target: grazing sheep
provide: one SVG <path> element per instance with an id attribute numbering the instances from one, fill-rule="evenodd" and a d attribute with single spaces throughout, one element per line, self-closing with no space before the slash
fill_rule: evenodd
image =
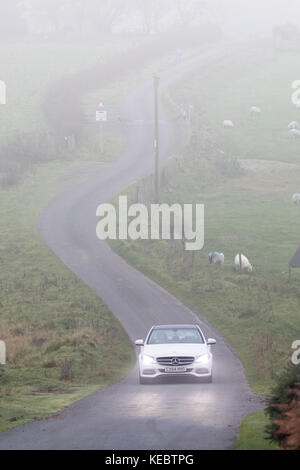
<path id="1" fill-rule="evenodd" d="M 253 267 L 247 258 L 242 254 L 241 253 L 241 267 L 240 265 L 240 254 L 237 254 L 235 258 L 235 265 L 238 270 L 240 269 L 240 266 L 242 270 L 242 271 L 250 273 L 253 271 Z"/>
<path id="2" fill-rule="evenodd" d="M 299 193 L 295 193 L 292 198 L 292 202 L 295 204 L 300 204 L 300 195 Z"/>
<path id="3" fill-rule="evenodd" d="M 290 130 L 295 129 L 299 129 L 299 126 L 298 122 L 294 121 L 293 121 L 288 125 L 288 129 Z"/>
<path id="4" fill-rule="evenodd" d="M 230 120 L 224 120 L 223 123 L 223 127 L 227 129 L 232 128 L 234 128 L 234 125 L 232 121 Z"/>
<path id="5" fill-rule="evenodd" d="M 262 112 L 260 108 L 255 106 L 254 106 L 250 108 L 250 114 L 252 118 L 253 116 L 253 118 L 262 114 L 260 113 Z"/>
<path id="6" fill-rule="evenodd" d="M 211 252 L 210 254 L 209 252 L 209 260 L 210 264 L 214 264 L 223 265 L 225 260 L 224 254 L 222 253 L 215 252 Z"/>
<path id="7" fill-rule="evenodd" d="M 300 137 L 300 130 L 296 129 L 290 129 L 288 134 L 291 139 L 299 139 Z"/>
<path id="8" fill-rule="evenodd" d="M 277 45 L 290 45 L 290 46 L 298 43 L 299 41 L 300 34 L 299 30 L 297 26 L 289 22 L 289 23 L 275 25 L 272 32 L 273 36 L 273 39 L 276 41 Z"/>

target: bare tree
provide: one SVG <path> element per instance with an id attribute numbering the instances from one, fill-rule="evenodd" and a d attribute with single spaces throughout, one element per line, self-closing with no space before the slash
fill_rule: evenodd
<path id="1" fill-rule="evenodd" d="M 114 24 L 121 16 L 125 10 L 124 0 L 80 0 L 83 5 L 84 15 L 88 26 L 92 28 L 94 32 L 103 33 L 110 33 Z"/>
<path id="2" fill-rule="evenodd" d="M 180 23 L 182 27 L 187 27 L 196 22 L 197 22 L 202 15 L 207 5 L 206 1 L 202 0 L 175 0 L 175 6 L 177 15 Z"/>
<path id="3" fill-rule="evenodd" d="M 146 33 L 157 32 L 159 31 L 159 25 L 160 21 L 163 17 L 167 13 L 169 9 L 172 9 L 172 3 L 168 0 L 146 0 L 148 1 L 137 0 L 136 5 L 137 11 L 141 14 L 144 28 Z"/>
<path id="4" fill-rule="evenodd" d="M 28 28 L 32 33 L 51 33 L 55 34 L 62 28 L 63 12 L 67 3 L 67 0 L 24 0 L 21 4 L 23 12 L 23 16 L 27 22 Z"/>
<path id="5" fill-rule="evenodd" d="M 56 34 L 65 30 L 73 30 L 78 32 L 105 33 L 111 32 L 113 25 L 128 9 L 131 4 L 132 0 L 127 0 L 125 3 L 124 0 L 24 0 L 23 5 L 25 15 L 37 32 L 48 32 Z"/>

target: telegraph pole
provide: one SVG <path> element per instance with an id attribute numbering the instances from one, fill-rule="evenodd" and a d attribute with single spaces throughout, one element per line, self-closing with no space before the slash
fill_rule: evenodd
<path id="1" fill-rule="evenodd" d="M 96 121 L 99 122 L 100 126 L 100 131 L 99 135 L 100 139 L 100 150 L 102 154 L 104 151 L 104 135 L 103 137 L 104 131 L 104 127 L 103 129 L 104 124 L 107 120 L 107 112 L 102 102 L 100 102 L 97 107 L 96 112 Z"/>
<path id="2" fill-rule="evenodd" d="M 155 201 L 158 205 L 159 201 L 159 186 L 160 182 L 159 171 L 159 98 L 158 94 L 159 88 L 159 83 L 160 79 L 156 74 L 154 77 L 154 83 L 155 105 L 155 136 L 154 140 L 155 158 Z"/>

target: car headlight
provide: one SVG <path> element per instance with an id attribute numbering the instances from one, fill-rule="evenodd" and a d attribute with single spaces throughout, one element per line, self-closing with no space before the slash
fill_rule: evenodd
<path id="1" fill-rule="evenodd" d="M 197 364 L 207 364 L 210 362 L 211 356 L 209 354 L 205 354 L 203 355 L 198 357 L 195 361 Z"/>
<path id="2" fill-rule="evenodd" d="M 154 358 L 150 356 L 146 355 L 143 354 L 142 357 L 142 362 L 146 365 L 155 364 L 156 362 Z"/>

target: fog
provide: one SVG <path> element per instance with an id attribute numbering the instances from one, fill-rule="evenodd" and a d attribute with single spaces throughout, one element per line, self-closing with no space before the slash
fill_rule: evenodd
<path id="1" fill-rule="evenodd" d="M 153 34 L 175 28 L 182 28 L 199 27 L 206 22 L 217 23 L 228 36 L 239 38 L 258 36 L 263 37 L 269 36 L 275 24 L 293 23 L 300 27 L 300 5 L 298 0 L 291 0 L 287 2 L 283 0 L 222 0 L 93 0 L 9 0 L 1 0 L 0 7 L 0 39 L 14 38 L 18 36 L 34 38 L 38 40 L 52 37 L 69 38 L 79 34 L 82 38 L 109 32 L 119 33 L 130 32 Z"/>
<path id="2" fill-rule="evenodd" d="M 263 38 L 270 35 L 275 24 L 293 23 L 299 27 L 300 25 L 300 3 L 296 0 L 291 0 L 287 2 L 283 0 L 254 0 L 250 1 L 244 0 L 219 0 L 217 5 L 213 10 L 211 18 L 215 17 L 217 22 L 222 26 L 226 33 L 235 37 L 251 37 L 258 35 Z"/>
<path id="3" fill-rule="evenodd" d="M 278 443 L 284 449 L 300 449 L 300 326 L 299 318 L 300 296 L 300 0 L 0 0 L 0 337 L 0 449 L 194 449 L 232 449 L 240 437 L 239 449 L 265 449 Z M 284 429 L 299 429 L 288 443 L 282 442 L 285 431 L 276 432 L 279 411 L 289 410 L 283 420 Z M 153 325 L 165 325 L 153 342 L 147 340 Z M 139 366 L 134 368 L 135 346 L 139 348 Z M 168 379 L 174 379 L 177 387 L 168 387 Z M 238 429 L 247 413 L 252 416 Z M 201 326 L 197 332 L 191 324 Z"/>

